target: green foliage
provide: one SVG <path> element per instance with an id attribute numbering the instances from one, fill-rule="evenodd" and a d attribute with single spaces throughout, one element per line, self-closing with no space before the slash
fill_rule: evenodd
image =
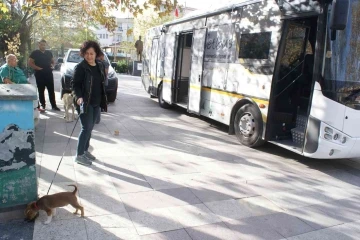
<path id="1" fill-rule="evenodd" d="M 121 9 L 123 11 L 127 10 L 136 17 L 152 6 L 155 10 L 160 18 L 172 12 L 174 8 L 173 0 L 146 0 L 142 1 L 132 0 L 71 0 L 10 0 L 4 1 L 0 1 L 0 56 L 6 51 L 5 40 L 6 34 L 11 38 L 20 32 L 20 37 L 21 43 L 19 47 L 19 52 L 21 56 L 28 56 L 26 54 L 38 46 L 34 43 L 41 38 L 45 38 L 49 40 L 49 45 L 58 48 L 60 44 L 63 51 L 65 44 L 77 45 L 87 38 L 84 33 L 85 26 L 89 27 L 89 23 L 95 23 L 103 25 L 110 31 L 114 30 L 116 26 L 115 18 L 111 16 L 111 12 Z M 89 30 L 87 39 L 96 39 Z M 78 34 L 72 30 L 77 28 L 81 30 Z M 43 18 L 43 24 L 41 24 L 41 18 Z M 72 34 L 67 36 L 68 31 Z"/>
<path id="2" fill-rule="evenodd" d="M 6 54 L 4 53 L 9 50 L 8 45 L 6 41 L 10 41 L 16 36 L 19 31 L 21 24 L 20 19 L 15 17 L 11 18 L 11 15 L 8 13 L 1 13 L 2 17 L 0 19 L 0 53 Z"/>
<path id="3" fill-rule="evenodd" d="M 128 64 L 126 60 L 121 60 L 117 62 L 116 71 L 120 73 L 128 73 Z"/>

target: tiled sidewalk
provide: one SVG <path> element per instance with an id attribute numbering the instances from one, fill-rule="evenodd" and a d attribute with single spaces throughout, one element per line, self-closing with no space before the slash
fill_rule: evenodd
<path id="1" fill-rule="evenodd" d="M 144 91 L 139 78 L 120 76 L 118 100 L 109 106 L 109 113 L 103 115 L 101 122 L 94 130 L 91 142 L 91 151 L 99 159 L 90 167 L 73 164 L 80 124 L 76 127 L 50 192 L 72 191 L 68 184 L 78 184 L 80 203 L 85 207 L 85 219 L 73 214 L 72 206 L 59 209 L 58 214 L 49 225 L 42 224 L 46 217 L 43 212 L 36 221 L 33 240 L 45 239 L 95 239 L 103 240 L 112 239 L 169 239 L 173 240 L 238 239 L 360 239 L 360 187 L 359 161 L 326 161 L 308 160 L 269 144 L 259 150 L 249 149 L 238 144 L 234 136 L 230 136 L 218 125 L 189 116 L 179 109 L 165 110 L 160 108 L 155 100 L 149 98 Z M 39 178 L 39 196 L 45 195 L 68 141 L 68 137 L 75 123 L 66 123 L 59 112 L 46 111 L 36 131 L 37 167 Z M 114 130 L 119 130 L 120 136 L 114 136 Z"/>

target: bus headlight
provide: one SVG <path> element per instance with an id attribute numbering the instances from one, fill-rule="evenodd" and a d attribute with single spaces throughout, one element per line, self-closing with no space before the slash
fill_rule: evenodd
<path id="1" fill-rule="evenodd" d="M 332 136 L 330 134 L 326 134 L 325 133 L 324 138 L 328 140 L 332 140 Z"/>
<path id="2" fill-rule="evenodd" d="M 333 133 L 333 129 L 332 129 L 329 127 L 325 127 L 325 132 L 332 135 Z"/>
<path id="3" fill-rule="evenodd" d="M 339 138 L 339 134 L 336 133 L 333 138 L 335 140 L 337 140 Z"/>
<path id="4" fill-rule="evenodd" d="M 346 143 L 347 140 L 346 137 L 344 137 L 341 139 L 341 143 L 344 143 L 342 144 Z"/>

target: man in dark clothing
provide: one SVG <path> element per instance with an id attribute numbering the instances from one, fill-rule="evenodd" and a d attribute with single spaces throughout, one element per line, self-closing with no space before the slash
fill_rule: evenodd
<path id="1" fill-rule="evenodd" d="M 49 99 L 53 110 L 60 111 L 56 104 L 55 98 L 53 73 L 52 72 L 54 64 L 54 60 L 51 52 L 46 50 L 45 51 L 46 45 L 46 41 L 42 39 L 39 43 L 39 49 L 32 52 L 29 58 L 28 65 L 35 70 L 35 76 L 39 95 L 39 99 L 42 107 L 45 111 L 45 99 L 44 92 L 46 87 L 49 95 Z"/>

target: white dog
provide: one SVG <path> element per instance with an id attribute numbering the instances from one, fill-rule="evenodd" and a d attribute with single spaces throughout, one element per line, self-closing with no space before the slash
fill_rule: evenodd
<path id="1" fill-rule="evenodd" d="M 75 114 L 74 112 L 75 108 L 73 104 L 73 98 L 74 98 L 71 93 L 64 93 L 63 97 L 62 97 L 64 105 L 65 111 L 64 117 L 68 123 L 69 121 L 70 123 L 70 118 L 69 111 L 71 108 L 72 112 L 72 116 L 71 121 L 74 121 L 75 119 Z"/>

